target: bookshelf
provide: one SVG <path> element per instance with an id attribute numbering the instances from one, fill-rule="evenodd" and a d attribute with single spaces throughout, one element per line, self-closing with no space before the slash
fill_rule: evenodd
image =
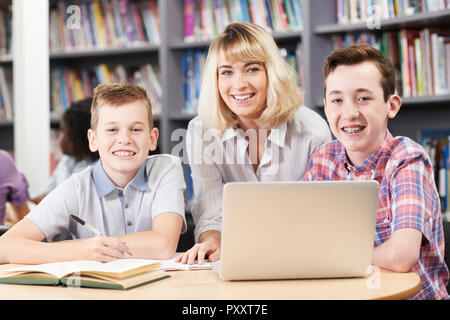
<path id="1" fill-rule="evenodd" d="M 162 94 L 162 113 L 155 116 L 155 124 L 160 130 L 159 146 L 162 153 L 170 153 L 175 146 L 185 141 L 170 138 L 172 134 L 178 128 L 185 128 L 194 115 L 183 112 L 183 94 L 182 59 L 188 50 L 207 50 L 212 40 L 205 39 L 185 41 L 184 20 L 184 0 L 159 0 L 157 8 L 159 19 L 160 39 L 159 43 L 140 43 L 124 47 L 110 46 L 64 50 L 49 49 L 46 54 L 49 65 L 47 77 L 54 68 L 71 68 L 75 69 L 92 68 L 101 63 L 113 65 L 120 64 L 131 68 L 142 64 L 149 63 L 157 67 L 159 71 Z M 323 79 L 322 70 L 325 57 L 333 48 L 333 36 L 339 34 L 364 31 L 379 34 L 385 31 L 397 31 L 403 28 L 439 27 L 445 29 L 450 29 L 450 9 L 384 19 L 380 20 L 380 29 L 368 29 L 366 23 L 338 24 L 336 13 L 336 0 L 302 0 L 302 24 L 301 28 L 273 32 L 273 36 L 278 45 L 292 49 L 300 42 L 302 46 L 303 89 L 305 93 L 305 105 L 323 114 Z M 450 127 L 450 94 L 404 98 L 403 106 L 396 119 L 390 121 L 389 128 L 394 135 L 406 135 L 418 141 L 419 130 L 424 127 L 431 128 Z M 14 135 L 15 130 L 21 130 L 20 123 L 25 120 L 14 119 L 14 123 L 10 121 L 0 121 L 0 147 L 8 149 L 26 148 L 27 141 Z M 12 66 L 20 56 L 16 51 L 13 55 L 0 55 L 0 66 Z M 53 128 L 58 127 L 59 118 L 47 116 L 39 125 Z M 40 1 L 40 6 L 45 6 L 47 11 L 59 2 L 55 0 Z M 34 150 L 42 158 L 48 159 L 48 150 Z M 6 3 L 21 3 L 25 0 L 0 0 L 0 6 Z M 21 82 L 15 82 L 20 93 L 28 90 Z M 49 31 L 45 36 L 41 35 L 40 42 L 49 44 Z M 44 112 L 48 110 L 48 104 L 39 106 Z M 48 29 L 51 17 L 49 13 L 46 18 Z M 83 0 L 79 3 L 93 2 L 91 0 Z M 23 162 L 22 169 L 30 164 Z"/>
<path id="2" fill-rule="evenodd" d="M 11 1 L 2 0 L 0 3 L 0 13 L 2 16 L 0 20 L 0 66 L 1 72 L 5 72 L 12 73 L 12 61 L 13 59 L 9 45 L 11 35 L 8 27 L 11 18 L 6 19 L 5 12 L 10 12 Z M 0 106 L 0 138 L 0 149 L 13 150 L 13 120 L 12 116 L 5 106 L 3 98 Z M 8 90 L 9 98 L 12 100 L 11 83 L 8 83 L 8 88 L 1 84 L 0 90 Z M 4 91 L 0 92 L 3 97 Z M 11 103 L 9 108 L 12 107 Z"/>
<path id="3" fill-rule="evenodd" d="M 333 42 L 332 37 L 339 34 L 366 32 L 380 35 L 384 32 L 393 31 L 398 31 L 405 28 L 410 29 L 435 28 L 450 30 L 450 8 L 431 12 L 422 12 L 379 20 L 379 29 L 369 29 L 366 23 L 357 23 L 339 24 L 336 15 L 336 1 L 305 1 L 304 6 L 307 13 L 305 17 L 305 23 L 309 28 L 309 32 L 304 38 L 304 49 L 309 51 L 305 54 L 305 74 L 310 75 L 305 83 L 305 91 L 310 94 L 307 101 L 308 106 L 314 106 L 323 115 L 323 74 L 322 69 L 326 56 L 333 48 Z M 393 135 L 403 135 L 408 136 L 419 142 L 419 132 L 421 128 L 450 128 L 450 94 L 439 95 L 417 96 L 403 98 L 403 105 L 397 117 L 389 121 L 389 129 Z"/>
<path id="4" fill-rule="evenodd" d="M 418 28 L 445 25 L 449 25 L 450 9 L 443 9 L 443 10 L 432 12 L 422 12 L 407 16 L 401 16 L 385 19 L 380 19 L 381 30 L 386 31 L 397 30 L 401 28 Z M 357 23 L 339 24 L 335 21 L 334 23 L 324 24 L 318 25 L 313 29 L 316 34 L 328 35 L 336 33 L 359 31 L 367 31 L 368 29 L 366 23 Z"/>

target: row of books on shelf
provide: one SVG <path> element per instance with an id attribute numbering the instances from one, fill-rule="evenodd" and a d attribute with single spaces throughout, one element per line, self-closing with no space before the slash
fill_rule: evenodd
<path id="1" fill-rule="evenodd" d="M 136 1 L 122 0 L 95 0 L 82 2 L 74 6 L 61 0 L 54 6 L 50 8 L 50 50 L 57 51 L 90 50 L 97 49 L 135 47 L 160 44 L 160 31 L 157 0 L 140 0 Z M 70 16 L 65 13 L 70 12 L 74 11 Z"/>
<path id="2" fill-rule="evenodd" d="M 397 92 L 404 97 L 425 96 L 450 94 L 450 31 L 425 28 L 421 30 L 415 29 L 402 29 L 398 31 L 386 32 L 382 33 L 381 36 L 369 33 L 363 33 L 340 35 L 335 35 L 333 38 L 335 48 L 346 46 L 359 43 L 365 43 L 373 46 L 382 51 L 385 56 L 390 58 L 396 67 L 397 77 Z"/>
<path id="3" fill-rule="evenodd" d="M 339 24 L 358 23 L 369 21 L 374 18 L 385 19 L 395 18 L 395 17 L 412 15 L 417 13 L 426 12 L 433 12 L 445 9 L 450 7 L 450 0 L 336 0 L 336 8 L 337 20 Z"/>
<path id="4" fill-rule="evenodd" d="M 10 54 L 11 50 L 12 40 L 11 42 L 12 36 L 12 12 L 10 7 L 6 8 L 0 8 L 0 55 L 3 55 Z"/>
<path id="5" fill-rule="evenodd" d="M 12 90 L 12 72 L 11 68 L 5 67 L 0 67 L 0 121 L 13 121 L 13 104 L 12 97 L 13 99 Z"/>
<path id="6" fill-rule="evenodd" d="M 251 22 L 261 26 L 272 32 L 284 32 L 290 30 L 298 30 L 302 28 L 301 0 L 184 0 L 184 38 L 186 42 L 200 40 L 207 40 L 215 38 L 229 23 L 238 21 L 243 22 Z"/>
<path id="7" fill-rule="evenodd" d="M 60 118 L 65 110 L 70 106 L 71 102 L 80 100 L 92 96 L 93 90 L 98 84 L 116 82 L 132 82 L 137 84 L 145 89 L 152 105 L 152 110 L 153 114 L 161 114 L 162 110 L 162 90 L 160 82 L 158 69 L 150 64 L 146 64 L 138 67 L 126 67 L 120 64 L 112 66 L 104 64 L 100 64 L 92 69 L 86 69 L 78 70 L 66 68 L 54 68 L 51 72 L 51 114 L 53 118 Z"/>
<path id="8" fill-rule="evenodd" d="M 302 65 L 301 61 L 302 53 L 302 44 L 298 43 L 295 49 L 289 49 L 281 47 L 279 50 L 280 50 L 281 54 L 294 71 L 296 76 L 297 83 L 299 87 L 303 88 L 304 79 Z"/>
<path id="9" fill-rule="evenodd" d="M 449 151 L 450 147 L 450 128 L 442 128 L 440 129 L 422 129 L 420 132 L 420 142 L 430 157 L 431 163 L 434 169 L 434 175 L 438 191 L 441 201 L 441 208 L 443 212 L 450 211 L 450 155 Z"/>
<path id="10" fill-rule="evenodd" d="M 203 72 L 206 60 L 206 51 L 201 49 L 195 50 L 190 49 L 186 51 L 186 52 L 182 59 L 183 92 L 182 97 L 183 97 L 182 106 L 183 113 L 191 115 L 197 114 L 198 110 L 198 101 L 200 93 L 201 79 Z"/>
<path id="11" fill-rule="evenodd" d="M 183 86 L 183 100 L 182 104 L 183 113 L 190 115 L 194 115 L 197 114 L 198 108 L 198 101 L 200 92 L 203 70 L 205 65 L 207 52 L 199 49 L 197 50 L 192 49 L 187 50 L 182 60 Z M 300 86 L 302 86 L 303 80 L 303 74 L 301 64 L 301 43 L 299 43 L 295 49 L 279 48 L 282 55 L 294 71 L 297 77 L 297 81 Z"/>

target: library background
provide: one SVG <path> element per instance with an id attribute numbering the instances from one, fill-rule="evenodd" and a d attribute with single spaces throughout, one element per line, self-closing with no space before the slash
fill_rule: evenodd
<path id="1" fill-rule="evenodd" d="M 395 119 L 389 121 L 389 129 L 393 135 L 409 136 L 424 146 L 433 161 L 436 181 L 441 198 L 443 212 L 449 211 L 450 167 L 449 153 L 450 135 L 450 0 L 179 0 L 0 0 L 0 148 L 11 152 L 20 171 L 26 175 L 32 192 L 45 184 L 61 153 L 58 146 L 59 122 L 62 114 L 72 102 L 92 95 L 92 90 L 99 82 L 132 81 L 146 88 L 153 106 L 155 125 L 160 131 L 158 152 L 171 153 L 174 147 L 183 141 L 178 137 L 170 137 L 176 128 L 187 128 L 188 123 L 196 114 L 202 71 L 208 47 L 214 37 L 220 33 L 228 23 L 235 21 L 248 21 L 265 27 L 272 33 L 283 55 L 297 74 L 297 79 L 305 94 L 305 105 L 317 111 L 323 116 L 323 65 L 326 55 L 335 48 L 356 43 L 367 43 L 381 50 L 396 66 L 398 78 L 397 90 L 403 99 L 403 106 Z M 187 211 L 192 194 L 188 165 L 185 164 Z"/>

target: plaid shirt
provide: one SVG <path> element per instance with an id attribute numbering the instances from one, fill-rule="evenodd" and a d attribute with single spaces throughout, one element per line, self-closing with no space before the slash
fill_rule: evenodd
<path id="1" fill-rule="evenodd" d="M 348 161 L 344 146 L 336 140 L 321 147 L 313 155 L 303 180 L 376 180 L 380 184 L 374 245 L 378 246 L 391 237 L 392 232 L 404 228 L 414 228 L 421 232 L 426 241 L 422 241 L 420 258 L 412 270 L 420 276 L 422 283 L 420 290 L 412 299 L 449 299 L 446 287 L 449 278 L 449 272 L 444 260 L 444 237 L 439 197 L 436 188 L 430 159 L 422 147 L 407 137 L 393 137 L 388 131 L 384 142 L 359 166 L 352 166 Z"/>

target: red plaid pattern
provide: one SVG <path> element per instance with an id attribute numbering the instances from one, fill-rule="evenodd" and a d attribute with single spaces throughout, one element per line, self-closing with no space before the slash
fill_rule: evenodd
<path id="1" fill-rule="evenodd" d="M 422 281 L 421 290 L 411 299 L 450 299 L 446 289 L 446 285 L 449 279 L 449 272 L 444 260 L 444 237 L 439 197 L 437 192 L 430 160 L 424 149 L 418 144 L 406 137 L 393 137 L 388 131 L 384 142 L 365 160 L 361 166 L 352 166 L 348 161 L 344 146 L 336 140 L 323 146 L 314 153 L 311 159 L 306 173 L 303 179 L 307 181 L 318 180 L 377 180 L 380 186 L 374 246 L 378 246 L 388 239 L 394 231 L 404 228 L 413 228 L 420 231 L 426 241 L 422 241 L 420 258 L 412 270 L 418 274 Z"/>

